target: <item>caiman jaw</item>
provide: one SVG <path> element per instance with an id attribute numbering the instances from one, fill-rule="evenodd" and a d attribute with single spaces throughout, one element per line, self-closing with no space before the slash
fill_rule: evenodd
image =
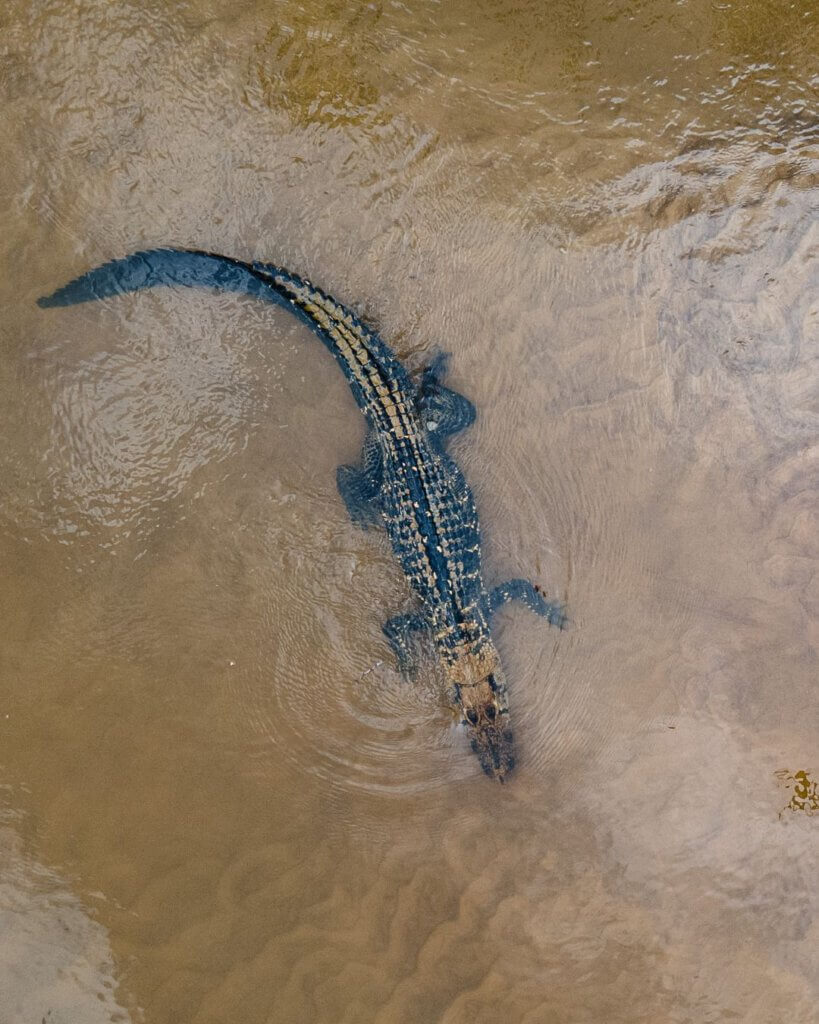
<path id="1" fill-rule="evenodd" d="M 448 674 L 453 686 L 453 702 L 470 734 L 471 746 L 487 776 L 503 782 L 513 769 L 515 764 L 513 737 L 509 724 L 506 686 L 498 655 L 490 641 L 477 648 L 463 645 L 448 667 Z"/>
<path id="2" fill-rule="evenodd" d="M 513 770 L 515 761 L 512 731 L 509 727 L 509 719 L 505 696 L 505 687 L 499 672 L 489 675 L 475 684 L 462 684 L 456 687 L 456 699 L 460 709 L 463 723 L 469 731 L 472 750 L 477 756 L 486 775 L 502 782 Z"/>
<path id="3" fill-rule="evenodd" d="M 515 763 L 512 731 L 507 727 L 506 720 L 507 715 L 497 715 L 498 723 L 480 722 L 476 725 L 466 720 L 466 723 L 472 733 L 471 746 L 477 756 L 486 775 L 502 783 L 513 770 Z"/>

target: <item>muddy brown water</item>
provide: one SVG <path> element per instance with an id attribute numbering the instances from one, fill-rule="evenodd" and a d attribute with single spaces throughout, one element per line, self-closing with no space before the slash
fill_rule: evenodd
<path id="1" fill-rule="evenodd" d="M 819 999 L 819 820 L 791 795 L 819 776 L 817 676 L 819 427 L 817 9 L 814 3 L 599 0 L 555 2 L 347 3 L 7 0 L 0 15 L 3 174 L 0 523 L 0 1023 L 423 1024 L 814 1023 Z M 160 291 L 66 310 L 38 310 L 34 300 L 92 264 L 153 244 L 185 245 L 280 262 L 320 284 L 375 324 L 411 368 L 448 349 L 453 383 L 477 403 L 479 422 L 452 446 L 476 493 L 484 530 L 488 581 L 526 574 L 570 607 L 572 630 L 559 635 L 515 606 L 497 619 L 520 750 L 517 775 L 503 789 L 482 777 L 429 666 L 414 685 L 397 676 L 379 626 L 410 600 L 383 536 L 354 529 L 334 488 L 335 466 L 355 459 L 364 428 L 340 373 L 310 333 L 282 314 L 233 296 Z"/>

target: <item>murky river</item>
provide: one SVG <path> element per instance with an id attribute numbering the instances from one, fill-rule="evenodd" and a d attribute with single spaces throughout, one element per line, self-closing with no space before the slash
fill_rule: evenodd
<path id="1" fill-rule="evenodd" d="M 0 524 L 0 1022 L 178 1024 L 710 1024 L 813 1024 L 819 1012 L 819 742 L 819 447 L 818 9 L 812 0 L 611 0 L 400 2 L 5 0 L 0 17 L 3 171 Z M 452 443 L 482 513 L 488 583 L 524 574 L 569 606 L 573 628 L 561 634 L 515 605 L 496 620 L 519 744 L 519 770 L 504 788 L 482 777 L 431 665 L 411 684 L 398 675 L 380 624 L 412 602 L 383 535 L 354 528 L 335 489 L 335 467 L 356 461 L 365 427 L 339 371 L 312 335 L 285 314 L 237 296 L 164 290 L 69 309 L 39 310 L 34 300 L 95 263 L 161 243 L 278 261 L 316 281 L 377 326 L 412 370 L 441 348 L 452 353 L 451 380 L 480 410 L 476 426 Z"/>

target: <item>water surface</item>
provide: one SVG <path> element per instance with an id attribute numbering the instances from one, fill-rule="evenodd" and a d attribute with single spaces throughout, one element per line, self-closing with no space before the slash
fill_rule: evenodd
<path id="1" fill-rule="evenodd" d="M 0 648 L 0 1020 L 361 1024 L 604 1024 L 815 1021 L 818 990 L 817 819 L 792 801 L 797 773 L 819 777 L 817 690 L 819 346 L 815 4 L 758 2 L 391 3 L 173 2 L 9 0 L 0 16 L 0 91 L 3 113 L 0 546 L 3 642 Z M 413 685 L 398 677 L 379 627 L 411 600 L 383 536 L 355 530 L 335 490 L 335 466 L 357 459 L 364 426 L 338 370 L 309 332 L 283 314 L 235 296 L 160 291 L 64 310 L 38 310 L 35 299 L 93 264 L 159 243 L 278 261 L 310 277 L 374 324 L 413 370 L 441 348 L 451 351 L 452 382 L 477 403 L 479 421 L 452 446 L 475 491 L 484 527 L 487 582 L 525 574 L 569 606 L 573 629 L 560 635 L 516 606 L 497 618 L 520 751 L 518 773 L 503 789 L 481 776 L 430 666 Z"/>

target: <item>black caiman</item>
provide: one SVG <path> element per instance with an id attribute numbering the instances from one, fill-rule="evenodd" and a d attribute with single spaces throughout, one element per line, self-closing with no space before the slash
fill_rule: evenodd
<path id="1" fill-rule="evenodd" d="M 502 781 L 513 768 L 515 760 L 504 673 L 489 628 L 493 613 L 506 602 L 518 600 L 559 628 L 566 627 L 563 605 L 547 601 L 528 579 L 512 579 L 487 591 L 482 579 L 479 523 L 472 492 L 445 446 L 446 439 L 474 422 L 475 410 L 471 402 L 442 383 L 447 357 L 437 356 L 415 381 L 381 338 L 347 308 L 306 279 L 277 266 L 262 262 L 247 263 L 204 251 L 163 248 L 140 252 L 95 268 L 38 301 L 41 307 L 65 306 L 164 285 L 207 287 L 246 294 L 288 308 L 314 331 L 336 359 L 368 424 L 359 466 L 339 466 L 336 483 L 353 521 L 364 528 L 382 522 L 406 577 L 419 600 L 418 610 L 390 618 L 382 628 L 403 672 L 414 669 L 414 641 L 420 633 L 430 636 L 444 671 L 454 707 L 471 735 L 471 745 L 487 775 Z"/>

